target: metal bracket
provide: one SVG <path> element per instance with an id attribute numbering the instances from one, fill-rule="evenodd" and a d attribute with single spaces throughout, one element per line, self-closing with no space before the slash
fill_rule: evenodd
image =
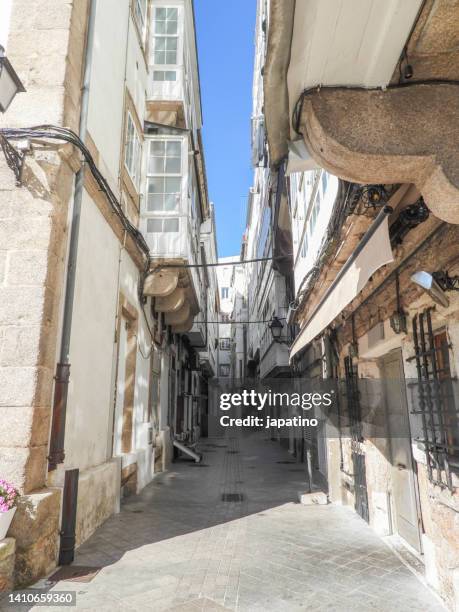
<path id="1" fill-rule="evenodd" d="M 8 166 L 13 172 L 15 176 L 17 186 L 22 186 L 22 174 L 24 163 L 25 153 L 19 151 L 14 147 L 11 144 L 7 138 L 0 132 L 0 144 Z"/>

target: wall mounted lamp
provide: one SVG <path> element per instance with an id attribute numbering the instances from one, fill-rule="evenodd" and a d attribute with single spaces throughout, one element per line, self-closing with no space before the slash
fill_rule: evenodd
<path id="1" fill-rule="evenodd" d="M 17 93 L 21 92 L 25 92 L 25 88 L 5 54 L 4 48 L 0 44 L 0 112 L 5 113 Z"/>
<path id="2" fill-rule="evenodd" d="M 290 345 L 290 342 L 286 338 L 282 338 L 283 328 L 284 330 L 284 325 L 281 319 L 274 315 L 268 325 L 272 335 L 274 342 Z"/>
<path id="3" fill-rule="evenodd" d="M 411 276 L 411 280 L 427 292 L 433 300 L 435 302 L 445 308 L 449 306 L 449 300 L 445 294 L 446 291 L 459 291 L 459 276 L 449 276 L 448 272 L 444 271 L 439 271 L 431 273 L 420 271 L 415 273 Z"/>
<path id="4" fill-rule="evenodd" d="M 399 279 L 399 274 L 397 273 L 395 278 L 396 284 L 397 309 L 390 318 L 390 323 L 391 327 L 395 334 L 407 333 L 407 318 L 402 306 L 401 301 Z"/>

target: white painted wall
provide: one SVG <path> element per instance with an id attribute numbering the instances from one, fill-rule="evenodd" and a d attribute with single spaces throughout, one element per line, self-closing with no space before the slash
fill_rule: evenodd
<path id="1" fill-rule="evenodd" d="M 117 294 L 119 247 L 118 241 L 98 209 L 84 191 L 81 219 L 70 353 L 71 370 L 68 401 L 65 450 L 66 454 L 65 468 L 78 467 L 82 470 L 105 462 L 111 453 L 107 439 L 107 431 L 111 431 L 110 408 L 112 398 L 111 377 L 113 360 L 115 325 L 118 298 Z"/>
<path id="2" fill-rule="evenodd" d="M 129 0 L 119 0 L 115 2 L 108 0 L 98 0 L 97 4 L 94 40 L 94 49 L 91 72 L 90 95 L 88 113 L 88 130 L 96 145 L 100 154 L 100 168 L 114 189 L 117 190 L 121 148 L 123 123 L 124 91 L 125 71 L 128 47 L 127 39 L 128 35 L 128 27 L 131 32 L 134 26 L 129 16 Z M 136 68 L 131 64 L 129 68 L 132 72 Z"/>
<path id="3" fill-rule="evenodd" d="M 5 50 L 7 50 L 7 46 L 9 29 L 11 12 L 12 4 L 12 0 L 0 0 L 0 45 L 4 47 Z"/>

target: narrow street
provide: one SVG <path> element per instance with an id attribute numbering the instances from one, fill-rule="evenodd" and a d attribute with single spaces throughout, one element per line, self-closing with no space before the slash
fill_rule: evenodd
<path id="1" fill-rule="evenodd" d="M 306 507 L 296 503 L 297 493 L 304 488 L 303 465 L 293 463 L 291 457 L 277 443 L 252 435 L 244 438 L 210 439 L 201 442 L 204 461 L 200 466 L 184 461 L 176 462 L 170 472 L 158 476 L 142 493 L 124 503 L 120 514 L 109 519 L 78 551 L 74 565 L 103 568 L 90 582 L 58 582 L 51 590 L 77 592 L 77 609 L 98 610 L 181 610 L 268 610 L 405 611 L 439 611 L 444 609 L 438 601 L 358 516 L 350 509 L 334 505 Z M 223 502 L 222 495 L 242 494 L 243 502 Z"/>

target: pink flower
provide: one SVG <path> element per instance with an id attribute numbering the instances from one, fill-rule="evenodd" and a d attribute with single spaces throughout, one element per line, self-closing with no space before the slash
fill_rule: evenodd
<path id="1" fill-rule="evenodd" d="M 3 479 L 0 479 L 0 513 L 5 512 L 13 508 L 16 504 L 19 497 L 19 492 L 15 489 L 13 485 Z"/>

